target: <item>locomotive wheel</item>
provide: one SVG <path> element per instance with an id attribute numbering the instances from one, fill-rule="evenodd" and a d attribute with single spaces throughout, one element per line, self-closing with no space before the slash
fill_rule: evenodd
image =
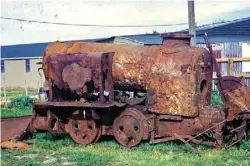
<path id="1" fill-rule="evenodd" d="M 132 108 L 128 108 L 117 118 L 115 120 L 113 124 L 113 132 L 114 136 L 118 142 L 122 145 L 127 147 L 131 147 L 135 146 L 139 144 L 143 138 L 144 132 L 144 127 L 143 122 L 144 116 L 141 112 L 137 110 Z"/>
<path id="2" fill-rule="evenodd" d="M 85 118 L 81 115 L 75 115 L 77 116 L 72 116 L 74 117 L 70 119 L 68 125 L 69 133 L 72 139 L 77 143 L 86 145 L 97 141 L 100 137 L 100 129 L 97 125 L 94 119 L 83 119 Z"/>

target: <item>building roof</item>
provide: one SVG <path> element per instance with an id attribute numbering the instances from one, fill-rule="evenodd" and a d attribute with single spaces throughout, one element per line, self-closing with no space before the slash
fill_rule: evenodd
<path id="1" fill-rule="evenodd" d="M 49 43 L 35 43 L 33 44 L 25 44 L 17 45 L 1 46 L 1 59 L 14 59 L 31 58 L 37 58 L 42 57 L 45 49 Z"/>
<path id="2" fill-rule="evenodd" d="M 130 35 L 116 36 L 112 36 L 112 37 L 96 39 L 95 42 L 108 42 L 113 41 L 116 37 L 119 38 L 124 38 L 124 39 L 133 41 L 137 43 L 141 43 L 145 45 L 160 45 L 162 44 L 163 38 L 159 35 L 161 34 L 138 34 L 134 35 Z"/>
<path id="3" fill-rule="evenodd" d="M 248 18 L 243 18 L 230 21 L 223 22 L 205 25 L 196 27 L 196 31 L 197 43 L 204 43 L 203 37 L 205 33 L 207 33 L 212 43 L 234 42 L 237 42 L 250 41 L 250 17 L 246 17 Z M 186 30 L 178 31 L 181 32 L 188 33 L 188 29 L 184 29 Z"/>
<path id="4" fill-rule="evenodd" d="M 1 46 L 1 59 L 19 59 L 36 58 L 41 58 L 43 55 L 44 51 L 46 48 L 49 43 L 50 45 L 50 42 L 45 42 L 43 43 L 39 43 L 25 44 L 13 45 Z M 101 38 L 99 39 L 92 39 L 80 40 L 78 41 L 92 42 L 96 42 L 97 40 L 101 40 Z"/>
<path id="5" fill-rule="evenodd" d="M 196 30 L 198 33 L 198 35 L 205 31 L 211 31 L 215 32 L 212 34 L 220 34 L 218 35 L 227 34 L 231 34 L 229 35 L 235 34 L 237 35 L 242 33 L 243 35 L 246 34 L 250 34 L 250 17 L 246 17 L 248 18 L 244 18 L 228 21 L 225 22 L 225 21 L 218 23 L 210 24 L 197 27 Z"/>
<path id="6" fill-rule="evenodd" d="M 139 35 L 134 35 L 120 36 L 126 38 L 127 38 L 131 40 L 133 40 L 140 43 L 144 43 L 146 45 L 161 45 L 163 40 L 163 38 L 159 35 L 161 34 L 137 34 Z"/>

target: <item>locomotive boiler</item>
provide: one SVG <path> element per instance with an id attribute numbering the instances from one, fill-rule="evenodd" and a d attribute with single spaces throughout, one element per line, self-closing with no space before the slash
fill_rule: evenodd
<path id="1" fill-rule="evenodd" d="M 238 144 L 242 139 L 249 119 L 250 97 L 250 92 L 243 79 L 230 76 L 222 77 L 217 69 L 217 87 L 225 103 L 223 106 L 212 106 L 210 101 L 212 84 L 213 69 L 217 65 L 211 49 L 199 48 L 189 46 L 183 36 L 169 36 L 168 40 L 164 41 L 163 45 L 151 46 L 143 46 L 124 44 L 98 43 L 70 42 L 54 42 L 47 46 L 43 57 L 42 68 L 46 81 L 45 87 L 48 95 L 48 101 L 33 103 L 33 112 L 30 130 L 45 130 L 55 134 L 68 134 L 78 144 L 89 144 L 98 141 L 101 136 L 108 135 L 113 136 L 121 145 L 129 147 L 135 146 L 143 140 L 148 140 L 152 143 L 165 142 L 175 140 L 180 140 L 186 143 L 191 142 L 221 147 L 228 143 L 224 136 L 231 136 L 230 145 Z"/>

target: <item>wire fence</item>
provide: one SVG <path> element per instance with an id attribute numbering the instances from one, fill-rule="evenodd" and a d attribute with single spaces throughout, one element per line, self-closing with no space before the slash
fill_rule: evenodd
<path id="1" fill-rule="evenodd" d="M 38 90 L 34 88 L 30 88 L 16 87 L 4 87 L 4 85 L 1 89 L 1 105 L 5 105 L 5 106 L 9 103 L 11 99 L 16 97 L 19 96 L 32 96 L 30 97 L 37 95 Z"/>

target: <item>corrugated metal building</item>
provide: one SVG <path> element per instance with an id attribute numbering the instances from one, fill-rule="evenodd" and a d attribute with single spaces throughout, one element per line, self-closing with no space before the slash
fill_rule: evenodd
<path id="1" fill-rule="evenodd" d="M 245 57 L 250 57 L 250 17 L 246 18 L 245 18 L 227 22 L 225 22 L 214 24 L 198 27 L 197 26 L 196 32 L 198 47 L 206 47 L 204 40 L 201 40 L 205 33 L 207 33 L 209 37 L 209 40 L 212 44 L 213 49 L 215 54 L 217 58 L 222 58 Z M 234 62 L 233 67 L 233 73 L 236 74 L 242 74 L 244 73 L 249 74 L 250 72 L 250 62 Z M 221 71 L 223 75 L 227 75 L 227 63 L 221 63 L 220 66 Z M 248 86 L 250 87 L 250 78 L 246 79 Z"/>

